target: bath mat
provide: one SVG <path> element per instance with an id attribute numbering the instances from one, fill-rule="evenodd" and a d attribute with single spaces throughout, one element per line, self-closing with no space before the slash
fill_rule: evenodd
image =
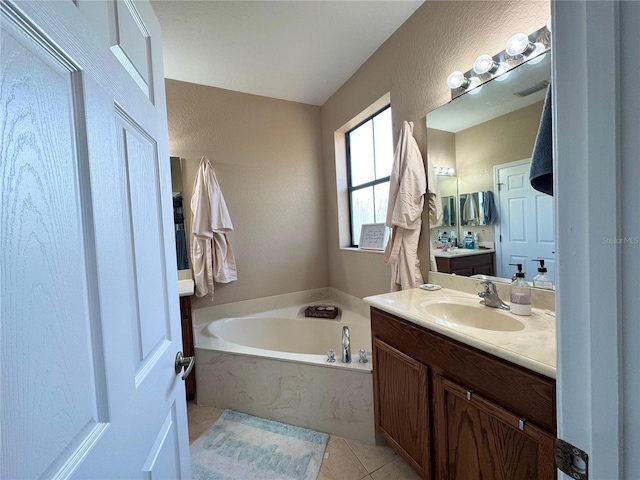
<path id="1" fill-rule="evenodd" d="M 268 480 L 273 479 L 316 480 L 328 439 L 327 434 L 260 418 L 226 409 L 212 427 L 208 430 L 190 446 L 193 480 L 248 480 L 253 479 Z"/>

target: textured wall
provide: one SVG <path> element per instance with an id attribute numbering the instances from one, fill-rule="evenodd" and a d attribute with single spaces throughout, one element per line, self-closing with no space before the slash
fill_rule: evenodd
<path id="1" fill-rule="evenodd" d="M 330 285 L 349 294 L 360 297 L 389 291 L 390 267 L 384 264 L 380 255 L 349 251 L 340 249 L 338 229 L 338 191 L 336 183 L 334 132 L 386 93 L 390 91 L 393 116 L 394 134 L 396 138 L 403 120 L 415 121 L 414 134 L 424 155 L 426 139 L 425 114 L 450 100 L 449 91 L 445 83 L 447 75 L 454 70 L 468 70 L 477 56 L 483 53 L 494 54 L 502 50 L 509 36 L 520 31 L 528 34 L 544 25 L 549 15 L 549 1 L 426 1 L 322 107 L 322 135 L 326 194 Z M 422 235 L 419 252 L 425 277 L 428 269 L 429 235 Z"/>
<path id="2" fill-rule="evenodd" d="M 183 157 L 183 184 L 188 232 L 191 216 L 189 204 L 196 172 L 201 155 L 207 156 L 212 161 L 235 228 L 229 238 L 237 260 L 238 280 L 226 285 L 217 284 L 213 304 L 208 296 L 194 301 L 195 308 L 327 286 L 329 282 L 326 244 L 325 209 L 320 131 L 320 107 L 273 99 L 167 79 L 166 85 L 171 155 Z"/>
<path id="3" fill-rule="evenodd" d="M 456 164 L 456 174 L 459 180 L 458 185 L 459 193 L 493 190 L 493 167 L 500 164 L 530 158 L 532 153 L 542 111 L 543 103 L 542 101 L 459 132 L 455 136 Z"/>

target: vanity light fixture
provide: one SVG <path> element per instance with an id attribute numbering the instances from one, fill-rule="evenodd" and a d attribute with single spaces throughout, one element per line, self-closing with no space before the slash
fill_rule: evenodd
<path id="1" fill-rule="evenodd" d="M 551 48 L 551 23 L 549 19 L 544 26 L 529 35 L 522 33 L 515 34 L 508 41 L 504 50 L 493 56 L 483 54 L 476 58 L 472 69 L 465 73 L 458 71 L 452 72 L 447 79 L 447 83 L 451 91 L 451 99 L 455 98 L 465 93 L 480 93 L 480 86 L 493 79 L 506 80 L 509 71 L 523 63 L 531 61 L 535 63 L 537 57 L 541 57 Z"/>
<path id="2" fill-rule="evenodd" d="M 476 58 L 473 67 L 474 72 L 479 75 L 487 73 L 492 73 L 496 71 L 499 67 L 499 63 L 495 62 L 491 56 L 487 54 L 483 54 Z"/>
<path id="3" fill-rule="evenodd" d="M 463 88 L 467 88 L 470 83 L 469 79 L 460 71 L 454 71 L 448 76 L 447 81 L 448 86 L 452 89 Z"/>
<path id="4" fill-rule="evenodd" d="M 522 33 L 515 34 L 507 42 L 505 50 L 508 55 L 513 56 L 523 55 L 532 59 L 545 51 L 545 45 L 539 42 L 534 43 L 530 41 L 528 36 Z"/>
<path id="5" fill-rule="evenodd" d="M 528 36 L 522 33 L 519 33 L 512 36 L 507 42 L 505 50 L 507 54 L 511 56 L 522 55 L 531 52 L 535 48 L 532 42 L 530 42 Z"/>
<path id="6" fill-rule="evenodd" d="M 434 172 L 439 176 L 452 176 L 455 172 L 454 168 L 450 167 L 446 167 L 436 166 L 434 168 Z"/>

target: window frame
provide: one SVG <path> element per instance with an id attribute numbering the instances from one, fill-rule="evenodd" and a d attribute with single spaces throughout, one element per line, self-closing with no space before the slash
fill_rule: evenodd
<path id="1" fill-rule="evenodd" d="M 345 132 L 347 178 L 347 188 L 349 215 L 350 248 L 357 248 L 359 245 L 354 242 L 353 208 L 352 201 L 352 196 L 353 192 L 385 183 L 390 182 L 390 175 L 385 177 L 354 186 L 352 185 L 351 170 L 351 155 L 350 134 L 357 129 L 385 111 L 391 108 L 391 104 L 389 103 Z M 374 144 L 373 152 L 374 156 L 373 160 L 375 169 L 375 130 L 372 126 L 372 140 Z M 374 202 L 375 204 L 375 195 Z"/>

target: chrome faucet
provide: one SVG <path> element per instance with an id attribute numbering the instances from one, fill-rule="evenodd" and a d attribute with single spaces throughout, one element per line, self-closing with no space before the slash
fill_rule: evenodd
<path id="1" fill-rule="evenodd" d="M 343 326 L 342 335 L 342 363 L 351 363 L 350 340 L 350 335 L 348 326 Z"/>
<path id="2" fill-rule="evenodd" d="M 483 298 L 480 303 L 488 307 L 497 308 L 507 310 L 509 310 L 510 307 L 501 300 L 498 295 L 496 285 L 490 280 L 484 280 L 479 283 L 484 285 L 485 291 L 477 293 L 479 297 Z"/>

